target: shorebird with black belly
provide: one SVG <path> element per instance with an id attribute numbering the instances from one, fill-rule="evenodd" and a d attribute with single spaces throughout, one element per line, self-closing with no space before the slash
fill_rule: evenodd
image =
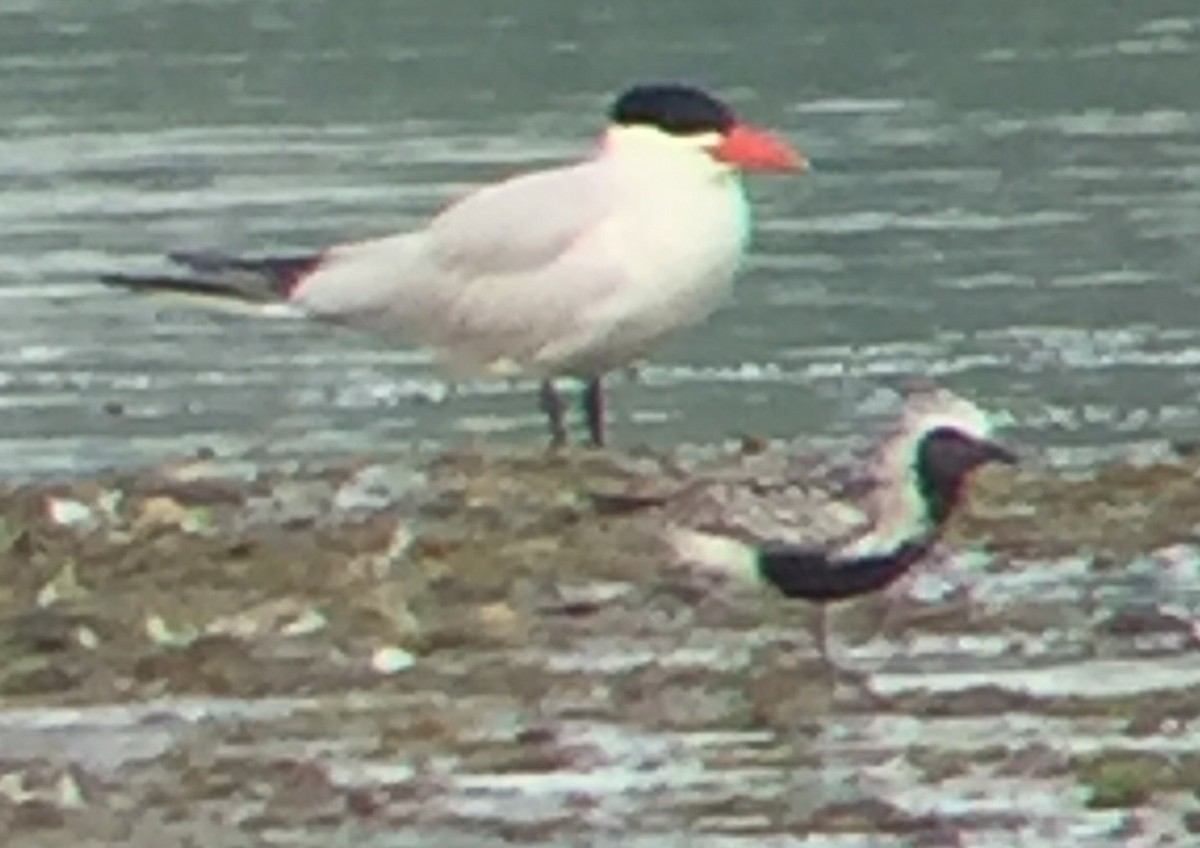
<path id="1" fill-rule="evenodd" d="M 175 253 L 170 258 L 184 269 L 179 274 L 113 274 L 103 278 L 106 283 L 140 291 L 165 291 L 236 301 L 252 308 L 285 302 L 299 314 L 396 336 L 403 342 L 431 349 L 454 375 L 532 376 L 541 381 L 540 398 L 556 444 L 565 442 L 564 404 L 553 382 L 558 376 L 581 379 L 590 440 L 597 445 L 605 441 L 601 379 L 608 371 L 637 362 L 671 334 L 705 320 L 730 293 L 750 236 L 750 211 L 741 179 L 742 171 L 803 171 L 806 160 L 779 137 L 739 121 L 730 106 L 701 89 L 679 84 L 636 85 L 617 98 L 609 112 L 609 124 L 593 154 L 579 163 L 519 175 L 475 190 L 414 231 L 330 246 L 316 253 L 249 260 L 217 253 Z"/>
<path id="2" fill-rule="evenodd" d="M 942 388 L 913 391 L 894 431 L 875 450 L 870 469 L 873 482 L 861 507 L 846 503 L 835 494 L 818 488 L 792 487 L 781 492 L 725 494 L 718 527 L 700 526 L 688 516 L 712 515 L 713 501 L 701 507 L 702 488 L 668 506 L 673 519 L 665 534 L 678 561 L 688 568 L 763 585 L 788 597 L 819 604 L 817 646 L 822 659 L 828 663 L 825 605 L 875 592 L 892 584 L 929 555 L 960 500 L 964 485 L 974 470 L 991 463 L 1014 464 L 1017 456 L 994 440 L 990 418 L 975 404 Z"/>

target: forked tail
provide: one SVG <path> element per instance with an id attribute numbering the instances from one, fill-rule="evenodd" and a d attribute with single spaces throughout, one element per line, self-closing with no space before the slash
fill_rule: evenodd
<path id="1" fill-rule="evenodd" d="M 107 274 L 100 277 L 103 284 L 143 293 L 163 293 L 240 302 L 247 304 L 265 304 L 289 300 L 294 289 L 304 278 L 321 264 L 323 257 L 321 253 L 298 256 L 246 259 L 208 251 L 202 252 L 178 252 L 169 254 L 170 260 L 184 269 L 181 274 Z"/>

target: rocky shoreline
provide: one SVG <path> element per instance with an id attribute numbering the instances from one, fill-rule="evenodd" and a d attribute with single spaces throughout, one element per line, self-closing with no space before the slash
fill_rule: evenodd
<path id="1" fill-rule="evenodd" d="M 469 448 L 430 456 L 366 457 L 269 471 L 204 457 L 139 472 L 5 487 L 0 496 L 0 703 L 8 714 L 190 699 L 231 699 L 244 705 L 300 698 L 305 704 L 244 733 L 338 737 L 347 702 L 410 704 L 387 712 L 364 706 L 348 734 L 366 747 L 359 756 L 407 763 L 452 756 L 459 771 L 588 772 L 588 757 L 611 758 L 611 746 L 565 742 L 584 717 L 662 731 L 765 732 L 785 749 L 763 751 L 763 768 L 791 753 L 817 767 L 814 752 L 797 753 L 797 725 L 863 715 L 968 716 L 1016 710 L 1060 721 L 1099 714 L 1200 729 L 1200 680 L 1164 697 L 1162 691 L 1048 698 L 981 684 L 950 693 L 900 687 L 886 700 L 815 672 L 801 606 L 689 585 L 664 564 L 653 511 L 637 508 L 637 493 L 715 468 L 782 475 L 820 470 L 794 446 L 752 444 L 668 455 Z M 1196 619 L 1171 607 L 1170 585 L 1200 586 L 1200 456 L 1183 455 L 1151 463 L 1116 462 L 1070 477 L 1031 467 L 982 473 L 944 543 L 945 559 L 1000 587 L 1048 568 L 1066 574 L 1056 596 L 1009 604 L 963 600 L 962 590 L 907 586 L 886 598 L 851 604 L 838 617 L 841 638 L 869 646 L 891 639 L 912 645 L 1007 635 L 1030 656 L 1054 634 L 1075 628 L 1073 643 L 1126 659 L 1164 656 L 1188 662 L 1200 640 Z M 174 744 L 138 763 L 134 777 L 100 779 L 82 758 L 30 744 L 22 757 L 0 753 L 0 818 L 18 833 L 57 834 L 65 845 L 118 797 L 141 799 L 165 768 L 180 822 L 217 779 L 237 799 L 257 780 L 283 793 L 312 792 L 353 820 L 414 802 L 391 797 L 439 791 L 417 772 L 379 783 L 334 780 L 325 754 L 287 756 L 291 768 L 254 777 L 179 764 Z M 1200 782 L 1200 752 L 1169 758 L 1100 751 L 1050 756 L 1055 774 L 1075 775 L 1109 806 L 1125 807 L 1178 798 Z M 898 833 L 964 827 L 857 796 L 812 804 L 806 821 L 819 829 Z M 530 832 L 548 837 L 589 818 L 583 810 L 558 809 Z M 916 751 L 913 761 L 928 774 L 958 770 L 952 754 Z M 764 803 L 762 832 L 786 831 L 800 814 Z M 264 827 L 307 822 L 304 804 L 282 814 L 278 802 Z M 1103 588 L 1126 578 L 1158 587 L 1144 597 Z M 185 748 L 199 756 L 196 738 L 225 733 L 174 717 L 189 727 Z M 509 716 L 501 741 L 475 738 L 500 715 Z M 0 722 L 0 742 L 29 736 L 20 722 Z M 449 814 L 412 820 L 435 830 L 459 820 Z M 716 658 L 693 665 L 678 659 L 682 650 Z M 688 644 L 706 633 L 726 634 L 707 646 Z M 992 758 L 1009 768 L 1011 751 Z"/>

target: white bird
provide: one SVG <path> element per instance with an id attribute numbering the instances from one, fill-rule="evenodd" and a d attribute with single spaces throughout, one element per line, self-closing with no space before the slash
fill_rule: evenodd
<path id="1" fill-rule="evenodd" d="M 792 482 L 752 487 L 730 481 L 693 485 L 665 505 L 667 526 L 665 535 L 678 563 L 690 569 L 765 585 L 788 597 L 821 603 L 817 642 L 822 659 L 828 660 L 824 604 L 865 595 L 890 585 L 929 554 L 959 503 L 964 484 L 975 469 L 989 463 L 1015 464 L 1017 456 L 993 440 L 992 419 L 972 402 L 941 388 L 924 388 L 911 393 L 895 430 L 876 447 L 869 471 L 874 482 L 861 505 L 848 503 L 836 492 Z"/>
<path id="2" fill-rule="evenodd" d="M 679 84 L 638 85 L 624 92 L 609 109 L 610 124 L 593 155 L 575 164 L 523 174 L 477 189 L 434 216 L 422 230 L 334 245 L 312 255 L 245 259 L 214 253 L 175 253 L 170 258 L 187 269 L 186 276 L 108 274 L 105 283 L 143 291 L 163 290 L 261 304 L 287 302 L 308 316 L 384 333 L 432 350 L 453 373 L 502 376 L 531 375 L 541 380 L 540 398 L 556 444 L 565 442 L 564 405 L 552 381 L 559 376 L 585 380 L 584 404 L 591 442 L 604 443 L 602 375 L 640 359 L 671 333 L 705 320 L 728 294 L 749 239 L 750 214 L 739 171 L 802 171 L 807 161 L 781 138 L 738 121 L 729 106 L 702 90 Z"/>

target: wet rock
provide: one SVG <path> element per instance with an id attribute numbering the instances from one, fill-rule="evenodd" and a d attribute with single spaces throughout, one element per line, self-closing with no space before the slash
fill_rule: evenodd
<path id="1" fill-rule="evenodd" d="M 1016 775 L 1024 777 L 1055 777 L 1067 774 L 1071 770 L 1072 764 L 1068 754 L 1049 745 L 1036 743 L 1010 751 L 1006 751 L 996 773 L 1003 775 Z"/>
<path id="2" fill-rule="evenodd" d="M 1192 792 L 1200 785 L 1200 754 L 1195 753 L 1179 756 L 1118 750 L 1101 752 L 1093 755 L 1078 758 L 1072 765 L 1080 781 L 1089 791 L 1088 806 L 1094 809 L 1141 806 L 1149 802 L 1155 794 L 1182 790 Z"/>
<path id="3" fill-rule="evenodd" d="M 226 636 L 202 636 L 182 647 L 147 655 L 136 662 L 133 669 L 134 677 L 142 683 L 153 683 L 157 688 L 172 692 L 206 692 L 216 694 L 258 691 L 263 683 L 261 664 L 256 662 L 248 645 L 241 640 Z"/>
<path id="4" fill-rule="evenodd" d="M 81 671 L 57 657 L 33 655 L 4 659 L 0 657 L 0 693 L 9 696 L 26 696 L 51 695 L 66 692 L 76 688 L 82 679 Z"/>
<path id="5" fill-rule="evenodd" d="M 132 531 L 136 534 L 143 534 L 157 530 L 177 530 L 187 533 L 201 532 L 211 526 L 211 521 L 206 512 L 196 508 L 189 509 L 173 498 L 165 495 L 157 495 L 142 500 L 138 506 L 132 524 Z"/>
<path id="6" fill-rule="evenodd" d="M 629 598 L 635 591 L 633 586 L 626 582 L 604 581 L 593 581 L 585 584 L 556 584 L 546 593 L 547 597 L 540 601 L 539 612 L 548 615 L 582 616 L 595 614 L 603 608 Z"/>
<path id="7" fill-rule="evenodd" d="M 222 635 L 251 640 L 274 635 L 300 636 L 318 632 L 328 625 L 326 617 L 307 602 L 297 598 L 285 597 L 267 600 L 229 615 L 220 616 L 209 621 L 202 630 L 209 635 Z"/>
<path id="8" fill-rule="evenodd" d="M 1082 776 L 1090 791 L 1088 806 L 1097 809 L 1136 806 L 1147 802 L 1153 790 L 1154 778 L 1157 772 L 1156 767 L 1150 775 L 1146 773 L 1147 764 L 1127 761 L 1100 762 L 1089 769 L 1087 774 Z"/>
<path id="9" fill-rule="evenodd" d="M 931 838 L 939 833 L 948 836 L 946 825 L 933 816 L 915 816 L 882 800 L 870 798 L 865 798 L 859 801 L 834 803 L 822 807 L 813 814 L 810 820 L 810 826 L 813 830 L 837 833 L 859 833 L 928 834 Z M 922 844 L 938 844 L 922 840 Z"/>
<path id="10" fill-rule="evenodd" d="M 413 495 L 426 491 L 429 481 L 426 474 L 406 464 L 374 464 L 361 469 L 337 489 L 332 500 L 332 510 L 339 516 L 352 517 L 388 509 L 394 509 L 407 503 Z"/>
<path id="11" fill-rule="evenodd" d="M 200 635 L 200 629 L 194 626 L 178 624 L 169 624 L 161 615 L 151 614 L 145 618 L 144 627 L 147 637 L 157 646 L 167 648 L 182 648 L 193 644 Z"/>
<path id="12" fill-rule="evenodd" d="M 278 823 L 294 822 L 298 814 L 310 822 L 327 817 L 334 820 L 343 810 L 343 793 L 333 782 L 327 768 L 319 762 L 293 759 L 269 763 L 266 767 L 271 776 L 270 783 L 271 790 L 259 824 L 266 825 Z"/>
<path id="13" fill-rule="evenodd" d="M 296 481 L 284 481 L 274 486 L 267 495 L 249 497 L 242 521 L 245 526 L 280 526 L 286 528 L 302 528 L 316 525 L 329 513 L 332 495 L 329 485 L 325 481 L 300 480 Z"/>
<path id="14" fill-rule="evenodd" d="M 391 639 L 410 644 L 425 640 L 427 629 L 421 617 L 414 610 L 412 602 L 417 593 L 415 587 L 401 583 L 388 583 L 377 587 L 353 611 L 358 629 L 384 634 Z"/>
<path id="15" fill-rule="evenodd" d="M 235 481 L 223 480 L 177 480 L 154 471 L 132 481 L 128 487 L 130 496 L 145 499 L 159 497 L 170 499 L 188 507 L 220 507 L 233 508 L 242 506 L 250 492 L 247 486 Z"/>
<path id="16" fill-rule="evenodd" d="M 435 618 L 427 617 L 421 632 L 422 639 L 431 650 L 493 647 L 520 643 L 528 634 L 528 620 L 505 602 L 498 601 L 489 603 L 464 605 Z"/>
<path id="17" fill-rule="evenodd" d="M 182 483 L 212 482 L 216 481 L 246 484 L 256 481 L 262 473 L 260 468 L 255 463 L 236 459 L 221 459 L 209 453 L 196 458 L 183 460 L 169 465 L 162 469 L 162 476 L 166 479 Z"/>
<path id="18" fill-rule="evenodd" d="M 1126 733 L 1132 736 L 1144 736 L 1160 734 L 1176 734 L 1185 731 L 1194 722 L 1200 723 L 1200 692 L 1186 691 L 1161 694 L 1152 699 L 1142 699 L 1140 703 L 1130 705 L 1131 715 L 1126 726 Z"/>
<path id="19" fill-rule="evenodd" d="M 418 542 L 407 523 L 400 519 L 396 519 L 391 533 L 382 549 L 363 554 L 357 557 L 348 564 L 348 568 L 374 579 L 382 579 L 388 576 L 412 553 L 414 546 Z M 429 545 L 424 545 L 423 550 L 430 551 Z"/>
<path id="20" fill-rule="evenodd" d="M 21 829 L 32 830 L 55 829 L 65 826 L 67 813 L 85 808 L 87 803 L 81 783 L 72 767 L 55 767 L 35 762 L 21 765 L 18 769 L 0 774 L 0 823 L 9 818 L 9 833 Z"/>
<path id="21" fill-rule="evenodd" d="M 94 648 L 99 638 L 93 627 L 94 617 L 71 611 L 61 607 L 31 608 L 0 620 L 0 643 L 6 650 L 44 654 L 68 651 L 78 646 Z"/>
<path id="22" fill-rule="evenodd" d="M 62 602 L 80 601 L 88 594 L 78 580 L 75 560 L 67 560 L 53 577 L 42 586 L 37 595 L 37 604 L 42 607 L 49 607 Z"/>
<path id="23" fill-rule="evenodd" d="M 1115 612 L 1098 623 L 1096 632 L 1108 636 L 1129 639 L 1137 637 L 1173 637 L 1184 644 L 1197 639 L 1196 623 L 1189 619 L 1184 619 L 1157 608 L 1127 608 Z"/>
<path id="24" fill-rule="evenodd" d="M 513 606 L 503 601 L 481 604 L 473 610 L 473 617 L 477 624 L 481 637 L 496 644 L 516 644 L 526 639 L 528 627 L 525 618 L 517 612 Z"/>
<path id="25" fill-rule="evenodd" d="M 610 760 L 604 751 L 593 745 L 565 742 L 552 733 L 529 733 L 521 729 L 512 739 L 480 742 L 464 750 L 464 765 L 467 770 L 499 774 L 540 774 L 564 771 L 587 770 Z"/>
<path id="26" fill-rule="evenodd" d="M 38 799 L 16 802 L 12 805 L 8 825 L 10 832 L 58 829 L 64 827 L 66 821 L 63 811 L 50 802 Z"/>
<path id="27" fill-rule="evenodd" d="M 58 525 L 82 531 L 94 530 L 99 526 L 100 520 L 97 514 L 89 504 L 74 499 L 51 497 L 46 500 L 46 509 L 50 521 Z"/>
<path id="28" fill-rule="evenodd" d="M 26 536 L 25 531 L 14 521 L 10 520 L 8 516 L 0 515 L 0 555 L 7 554 L 16 550 Z"/>
<path id="29" fill-rule="evenodd" d="M 377 673 L 385 675 L 395 674 L 412 668 L 416 661 L 414 655 L 404 649 L 393 646 L 384 646 L 375 650 L 371 656 L 370 663 L 372 669 Z"/>
<path id="30" fill-rule="evenodd" d="M 1012 691 L 995 686 L 977 686 L 950 693 L 922 693 L 918 691 L 890 699 L 896 710 L 929 716 L 951 716 L 988 715 L 1037 710 L 1040 704 L 1036 697 L 1024 693 Z"/>

